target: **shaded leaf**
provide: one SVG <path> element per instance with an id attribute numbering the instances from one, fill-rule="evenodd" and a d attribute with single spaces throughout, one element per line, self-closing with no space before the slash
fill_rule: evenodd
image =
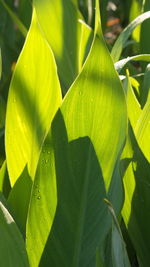
<path id="1" fill-rule="evenodd" d="M 26 267 L 29 266 L 24 242 L 22 237 L 13 219 L 1 201 L 0 202 L 0 237 L 1 235 L 0 242 L 0 249 L 1 253 L 0 254 L 0 258 L 1 266 L 6 267 L 13 267 L 18 265 L 18 266 L 22 267 L 22 266 Z"/>
<path id="2" fill-rule="evenodd" d="M 17 16 L 11 9 L 7 4 L 5 1 L 1 0 L 0 1 L 1 3 L 4 7 L 12 19 L 13 21 L 17 26 L 20 31 L 23 35 L 25 38 L 27 34 L 27 30 L 26 28 Z"/>
<path id="3" fill-rule="evenodd" d="M 115 63 L 115 68 L 119 73 L 122 69 L 128 62 L 133 61 L 143 61 L 150 62 L 150 54 L 141 54 L 143 55 L 138 55 L 130 57 L 125 58 Z"/>
<path id="4" fill-rule="evenodd" d="M 119 59 L 121 55 L 123 49 L 126 43 L 126 42 L 134 29 L 144 21 L 150 18 L 150 11 L 147 11 L 136 18 L 122 31 L 115 43 L 112 49 L 111 54 L 112 57 L 114 62 L 117 62 Z"/>
<path id="5" fill-rule="evenodd" d="M 149 98 L 150 90 L 150 64 L 148 64 L 146 68 L 146 70 L 144 76 L 144 80 L 142 85 L 141 96 L 141 103 L 142 109 L 146 103 L 148 96 Z"/>
<path id="6" fill-rule="evenodd" d="M 112 262 L 112 266 L 117 267 L 121 267 L 119 266 L 125 267 L 129 267 L 131 266 L 129 261 L 128 256 L 126 249 L 125 242 L 124 242 L 120 227 L 114 211 L 112 205 L 108 202 L 109 209 L 111 213 L 113 219 L 112 222 L 111 242 L 111 246 Z"/>
<path id="7" fill-rule="evenodd" d="M 12 212 L 13 216 L 14 217 L 17 224 L 21 231 L 24 235 L 25 237 L 26 229 L 26 222 L 29 205 L 31 192 L 32 184 L 32 182 L 31 177 L 30 179 L 26 166 L 23 172 L 14 185 L 11 191 L 10 192 L 8 199 L 8 203 Z"/>
<path id="8" fill-rule="evenodd" d="M 4 161 L 2 166 L 0 170 L 0 192 L 2 192 L 5 197 L 6 198 L 7 198 L 11 189 L 9 178 L 8 174 L 6 161 Z"/>

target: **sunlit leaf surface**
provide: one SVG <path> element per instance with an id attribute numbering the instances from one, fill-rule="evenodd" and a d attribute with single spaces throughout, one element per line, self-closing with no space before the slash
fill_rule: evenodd
<path id="1" fill-rule="evenodd" d="M 37 23 L 35 11 L 34 13 L 31 26 L 23 49 L 16 66 L 12 81 L 10 86 L 7 106 L 6 125 L 6 152 L 9 175 L 10 175 L 11 184 L 13 185 L 22 172 L 27 163 L 29 174 L 33 180 L 39 155 L 44 138 L 50 126 L 50 123 L 61 101 L 61 96 L 55 61 L 51 50 L 44 38 Z"/>

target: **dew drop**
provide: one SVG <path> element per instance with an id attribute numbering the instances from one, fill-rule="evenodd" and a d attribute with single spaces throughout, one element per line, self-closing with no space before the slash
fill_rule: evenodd
<path id="1" fill-rule="evenodd" d="M 39 200 L 42 198 L 39 196 L 36 198 Z"/>

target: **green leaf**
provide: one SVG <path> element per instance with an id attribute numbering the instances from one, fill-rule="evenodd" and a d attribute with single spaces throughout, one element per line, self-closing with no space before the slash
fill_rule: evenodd
<path id="1" fill-rule="evenodd" d="M 124 83 L 124 87 L 127 93 L 127 102 L 128 114 L 133 130 L 135 129 L 136 125 L 141 113 L 141 108 L 139 103 L 136 97 L 133 89 L 131 84 L 132 80 L 131 76 L 130 78 L 128 73 L 127 72 L 127 77 Z"/>
<path id="2" fill-rule="evenodd" d="M 129 260 L 128 255 L 126 249 L 125 242 L 124 242 L 120 227 L 114 211 L 112 206 L 111 203 L 108 202 L 109 209 L 111 213 L 113 219 L 112 222 L 111 242 L 111 248 L 112 262 L 112 266 L 117 267 L 121 267 L 119 266 L 125 267 L 129 267 L 131 266 Z"/>
<path id="3" fill-rule="evenodd" d="M 149 30 L 150 24 L 150 20 L 146 20 L 148 21 L 144 21 L 144 22 L 141 26 L 140 42 L 141 53 L 150 53 L 150 41 L 148 37 Z M 150 4 L 149 0 L 145 0 L 144 3 L 144 12 L 149 11 L 150 9 Z"/>
<path id="4" fill-rule="evenodd" d="M 63 102 L 61 109 L 65 122 L 68 133 L 69 141 L 84 136 L 89 136 L 93 144 L 100 163 L 105 181 L 106 189 L 108 189 L 116 161 L 117 161 L 118 155 L 123 144 L 126 132 L 127 119 L 125 97 L 123 90 L 118 77 L 115 71 L 109 54 L 102 38 L 100 39 L 96 37 L 89 55 L 83 68 L 81 73 L 76 80 L 66 96 Z M 101 144 L 99 140 L 103 140 Z"/>
<path id="5" fill-rule="evenodd" d="M 70 0 L 35 0 L 33 1 L 37 14 L 38 20 L 43 31 L 54 53 L 58 68 L 59 77 L 60 79 L 63 91 L 65 93 L 72 83 L 77 75 L 79 71 L 79 59 L 78 55 L 80 38 L 81 30 L 81 26 L 78 22 L 78 18 L 82 18 L 79 13 L 73 4 Z"/>
<path id="6" fill-rule="evenodd" d="M 8 199 L 8 203 L 12 212 L 13 216 L 14 217 L 17 224 L 21 231 L 24 235 L 25 237 L 26 229 L 26 222 L 29 205 L 30 198 L 32 185 L 32 181 L 28 174 L 27 167 L 25 167 L 25 168 L 21 175 L 18 179 L 10 192 Z"/>
<path id="7" fill-rule="evenodd" d="M 140 1 L 136 1 L 132 0 L 131 6 L 130 9 L 130 14 L 129 18 L 130 22 L 137 17 L 142 13 L 143 13 L 142 10 L 142 1 L 144 0 Z M 134 29 L 136 30 L 133 30 L 132 34 L 132 38 L 137 42 L 139 42 L 140 37 L 141 25 L 139 25 L 139 26 Z"/>
<path id="8" fill-rule="evenodd" d="M 149 98 L 150 92 L 150 64 L 148 64 L 146 68 L 146 70 L 144 76 L 144 80 L 142 85 L 141 96 L 141 103 L 142 109 L 146 103 L 148 96 Z"/>
<path id="9" fill-rule="evenodd" d="M 0 242 L 0 249 L 1 253 L 0 254 L 0 258 L 1 266 L 6 267 L 12 267 L 16 266 L 25 267 L 29 266 L 24 242 L 22 237 L 13 219 L 3 204 L 1 200 L 0 203 L 0 237 L 1 235 Z"/>
<path id="10" fill-rule="evenodd" d="M 144 267 L 145 266 L 149 266 L 150 257 L 149 252 L 150 247 L 149 234 L 149 222 L 150 218 L 149 211 L 150 182 L 150 167 L 149 163 L 145 158 L 143 154 L 139 148 L 137 142 L 133 133 L 129 126 L 129 137 L 127 141 L 126 147 L 123 155 L 122 164 L 125 173 L 124 177 L 125 199 L 123 210 L 122 212 L 125 223 L 132 242 L 134 246 L 140 266 Z"/>
<path id="11" fill-rule="evenodd" d="M 122 160 L 122 168 L 124 177 L 125 199 L 124 205 L 122 213 L 127 228 L 131 239 L 137 254 L 137 256 L 140 266 L 148 266 L 150 258 L 149 255 L 150 242 L 149 241 L 149 206 L 150 182 L 150 167 L 149 163 L 144 156 L 138 144 L 139 140 L 137 129 L 141 130 L 141 134 L 145 125 L 142 119 L 145 114 L 145 110 L 140 110 L 139 105 L 133 91 L 129 91 L 131 90 L 130 84 L 128 84 L 128 100 L 127 98 L 128 105 L 128 109 L 129 117 L 131 124 L 129 127 L 129 135 L 127 140 L 125 149 L 123 153 Z M 148 133 L 147 131 L 145 137 L 148 138 Z M 146 151 L 149 149 L 145 147 Z"/>
<path id="12" fill-rule="evenodd" d="M 2 69 L 2 62 L 1 49 L 0 50 L 0 79 L 1 81 Z"/>
<path id="13" fill-rule="evenodd" d="M 1 129 L 5 126 L 5 122 L 6 110 L 6 104 L 4 99 L 0 94 L 0 129 Z"/>
<path id="14" fill-rule="evenodd" d="M 22 172 L 26 164 L 27 165 L 30 176 L 33 180 L 39 155 L 44 138 L 48 131 L 51 122 L 57 109 L 61 102 L 61 94 L 54 57 L 51 50 L 41 32 L 37 22 L 35 12 L 33 12 L 33 17 L 31 27 L 28 34 L 24 47 L 17 63 L 10 87 L 7 106 L 6 123 L 6 154 L 8 167 L 11 183 L 13 185 Z"/>
<path id="15" fill-rule="evenodd" d="M 138 55 L 130 57 L 125 58 L 115 63 L 115 68 L 119 73 L 122 69 L 128 62 L 133 61 L 141 61 L 150 62 L 150 54 L 141 54 L 143 55 Z"/>
<path id="16" fill-rule="evenodd" d="M 148 97 L 147 101 L 142 111 L 131 85 L 131 78 L 128 77 L 125 86 L 127 88 L 128 94 L 128 111 L 130 122 L 132 127 L 139 146 L 144 154 L 148 161 L 150 161 L 150 157 L 149 146 L 148 147 L 149 141 L 149 137 L 150 125 L 149 120 L 150 122 L 150 97 Z"/>
<path id="17" fill-rule="evenodd" d="M 135 128 L 135 134 L 139 145 L 143 153 L 149 162 L 150 162 L 150 128 L 150 97 L 149 97 L 145 105 L 143 110 L 142 111 L 138 121 Z"/>
<path id="18" fill-rule="evenodd" d="M 100 39 L 95 36 L 94 42 L 80 74 L 70 89 L 66 96 L 60 109 L 65 125 L 69 143 L 73 140 L 83 137 L 88 136 L 93 144 L 100 165 L 102 169 L 103 177 L 105 180 L 106 189 L 108 190 L 113 173 L 124 142 L 127 124 L 127 115 L 125 97 L 124 92 L 110 56 L 102 37 Z M 43 146 L 38 166 L 34 183 L 28 219 L 27 226 L 27 248 L 31 266 L 37 266 L 39 262 L 51 229 L 55 213 L 57 200 L 56 183 L 56 178 L 54 158 L 53 143 L 50 131 Z M 77 183 L 76 187 L 72 186 L 67 190 L 68 197 L 76 194 Z M 65 175 L 67 167 L 64 172 L 61 164 L 62 177 L 69 180 L 69 173 L 67 177 Z M 65 139 L 59 137 L 57 142 L 63 143 Z M 74 171 L 78 171 L 83 167 L 79 165 Z M 34 242 L 35 238 L 38 240 L 38 246 L 35 246 Z M 100 29 L 97 22 L 95 33 Z M 68 249 L 75 245 L 73 241 L 72 246 L 68 242 Z M 60 124 L 58 132 L 62 132 Z M 81 154 L 77 152 L 77 158 Z M 38 228 L 35 227 L 38 220 Z M 97 237 L 93 234 L 93 240 Z M 71 215 L 68 212 L 68 215 L 71 219 Z M 66 229 L 64 234 L 67 235 Z M 116 202 L 120 202 L 119 198 Z M 67 216 L 66 212 L 63 216 Z M 84 167 L 85 163 L 83 159 Z M 106 224 L 108 223 L 106 219 Z"/>
<path id="19" fill-rule="evenodd" d="M 32 12 L 32 2 L 29 0 L 20 0 L 18 3 L 18 9 L 17 7 L 18 15 L 19 17 L 26 27 L 29 28 L 31 20 Z"/>
<path id="20" fill-rule="evenodd" d="M 145 20 L 150 18 L 150 11 L 148 11 L 139 16 L 130 23 L 121 33 L 115 43 L 112 49 L 111 54 L 112 57 L 114 62 L 117 62 L 119 59 L 121 55 L 123 49 L 127 41 L 133 30 Z"/>
<path id="21" fill-rule="evenodd" d="M 3 163 L 3 164 L 0 170 L 0 193 L 1 191 L 6 198 L 7 198 L 11 189 L 10 184 L 9 178 L 8 175 L 7 168 L 6 159 Z"/>
<path id="22" fill-rule="evenodd" d="M 54 222 L 49 236 L 40 262 L 40 266 L 95 266 L 96 256 L 96 248 L 107 232 L 107 223 L 103 226 L 107 216 L 107 209 L 103 201 L 106 194 L 102 174 L 99 165 L 92 143 L 88 137 L 79 138 L 68 143 L 64 122 L 61 114 L 58 114 L 53 122 L 52 129 L 55 146 L 55 161 L 57 181 L 57 188 L 58 202 Z"/>
<path id="23" fill-rule="evenodd" d="M 87 57 L 90 50 L 91 45 L 93 40 L 94 34 L 94 33 L 90 27 L 81 20 L 79 22 L 81 25 L 81 34 L 80 38 L 79 55 L 79 72 L 80 72 L 85 61 Z"/>
<path id="24" fill-rule="evenodd" d="M 26 28 L 17 16 L 9 7 L 7 4 L 7 3 L 2 0 L 0 0 L 1 3 L 4 7 L 12 19 L 13 21 L 17 26 L 20 31 L 25 38 L 27 34 L 27 30 Z"/>

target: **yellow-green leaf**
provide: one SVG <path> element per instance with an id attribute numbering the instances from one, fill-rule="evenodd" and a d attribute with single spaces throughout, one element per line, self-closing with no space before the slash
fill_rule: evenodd
<path id="1" fill-rule="evenodd" d="M 17 63 L 10 87 L 7 106 L 6 123 L 6 154 L 8 167 L 11 183 L 13 185 L 22 172 L 27 163 L 29 174 L 33 180 L 39 155 L 44 138 L 47 133 L 54 115 L 61 101 L 61 95 L 56 66 L 52 52 L 41 31 L 37 21 L 35 11 L 33 13 L 32 23 L 24 46 Z"/>
<path id="2" fill-rule="evenodd" d="M 97 191 L 93 190 L 94 186 L 89 178 L 87 179 L 89 173 L 92 169 L 91 157 L 96 151 L 96 156 L 100 167 L 102 174 L 98 171 L 100 180 L 104 179 L 105 185 L 108 192 L 111 178 L 116 179 L 114 171 L 124 143 L 127 127 L 127 113 L 125 95 L 117 73 L 114 68 L 113 62 L 102 37 L 98 15 L 96 19 L 95 35 L 92 46 L 81 72 L 66 95 L 59 112 L 54 119 L 53 124 L 53 131 L 48 134 L 43 146 L 34 182 L 27 224 L 27 249 L 31 266 L 38 266 L 39 262 L 52 266 L 63 266 L 77 265 L 86 266 L 87 260 L 85 254 L 81 252 L 83 247 L 89 251 L 89 240 L 94 243 L 94 249 L 97 244 L 97 239 L 96 228 L 101 233 L 99 243 L 103 235 L 105 236 L 109 220 L 107 221 L 105 216 L 101 216 L 101 213 L 95 213 L 97 199 Z M 73 237 L 72 242 L 68 241 L 64 247 L 61 239 L 69 234 L 65 223 L 66 220 Z M 91 149 L 83 148 L 82 143 L 80 143 L 85 138 L 89 139 Z M 96 252 L 91 251 L 89 255 L 91 266 L 94 266 L 94 256 Z M 67 152 L 68 147 L 74 142 L 74 152 Z M 83 182 L 82 189 L 85 194 L 77 194 L 82 180 Z M 85 215 L 88 214 L 88 218 L 94 214 L 95 219 L 91 220 L 89 225 Z M 72 205 L 72 211 L 70 208 L 70 199 L 73 201 L 77 200 L 78 205 Z M 78 220 L 81 209 L 83 211 L 81 224 Z M 105 196 L 104 191 L 98 191 L 102 198 Z M 63 224 L 59 227 L 60 218 L 63 218 Z M 38 246 L 35 246 L 34 239 L 38 239 Z M 84 242 L 84 236 L 87 232 L 87 242 Z M 89 186 L 92 187 L 91 196 L 88 190 Z M 69 218 L 74 221 L 74 226 L 69 222 Z M 93 230 L 90 239 L 89 237 L 91 227 Z M 102 217 L 103 217 L 104 224 L 99 222 Z M 61 120 L 57 118 L 59 113 L 61 114 Z M 100 35 L 100 38 L 96 36 L 97 31 Z M 55 161 L 54 158 L 54 143 L 55 145 Z M 120 197 L 115 199 L 120 203 Z M 56 210 L 57 201 L 59 210 Z M 77 229 L 77 235 L 75 234 L 74 229 Z M 96 170 L 98 170 L 98 166 L 96 162 Z M 59 205 L 62 205 L 62 209 L 59 209 Z M 72 179 L 73 173 L 76 178 Z M 55 247 L 51 246 L 54 241 Z M 53 231 L 52 224 L 56 230 Z M 38 220 L 38 227 L 35 226 Z M 105 230 L 102 228 L 105 223 Z M 54 220 L 55 212 L 56 211 L 56 216 Z M 94 221 L 97 222 L 95 227 Z M 69 255 L 73 255 L 72 259 Z M 83 168 L 86 171 L 82 172 Z M 63 136 L 64 131 L 66 135 Z"/>
<path id="3" fill-rule="evenodd" d="M 77 9 L 70 0 L 35 0 L 33 1 L 37 14 L 38 20 L 47 39 L 47 40 L 51 47 L 54 53 L 58 68 L 58 71 L 63 91 L 66 92 L 77 75 L 79 71 L 78 55 L 81 30 L 81 26 L 78 22 L 78 19 L 81 17 Z"/>

